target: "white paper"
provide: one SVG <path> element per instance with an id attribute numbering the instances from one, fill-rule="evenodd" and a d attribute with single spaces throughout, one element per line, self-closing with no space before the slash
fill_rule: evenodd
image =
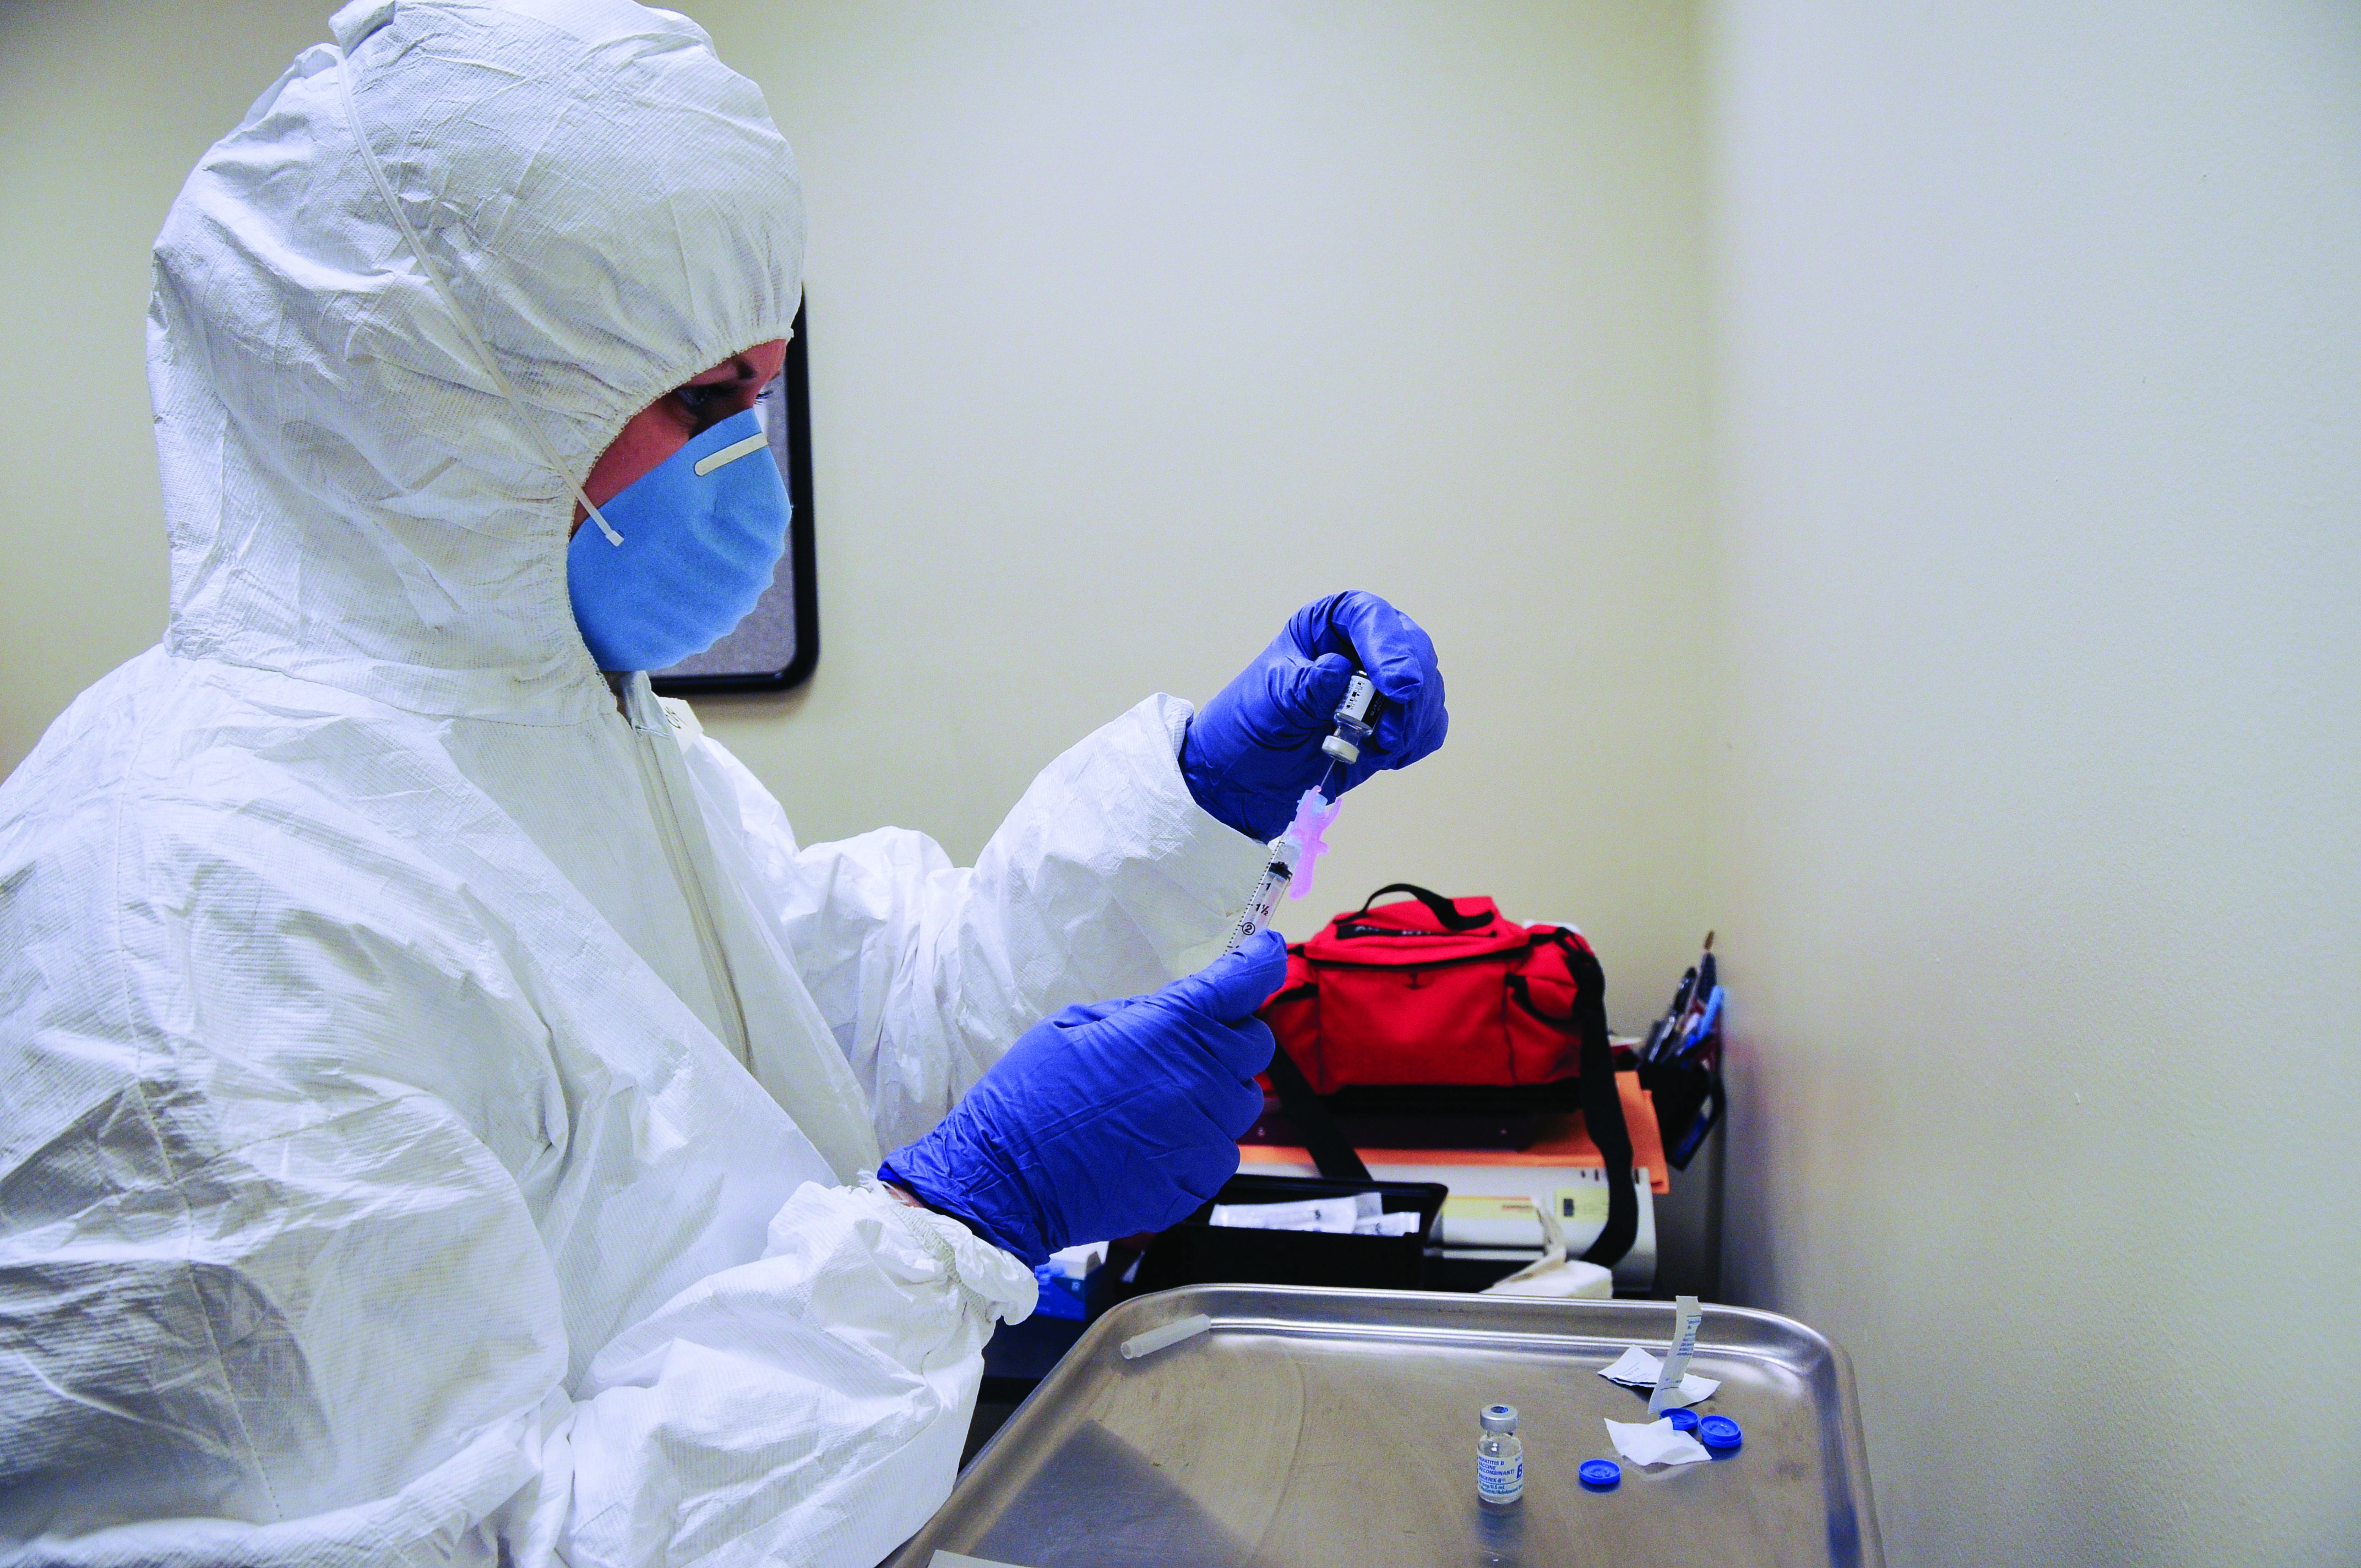
<path id="1" fill-rule="evenodd" d="M 1692 1435 L 1675 1430 L 1668 1418 L 1649 1422 L 1631 1423 L 1605 1420 L 1612 1445 L 1622 1458 L 1640 1465 L 1684 1464 L 1709 1460 L 1710 1454 Z"/>
<path id="2" fill-rule="evenodd" d="M 1365 1192 L 1347 1196 L 1274 1203 L 1215 1205 L 1209 1221 L 1214 1226 L 1396 1236 L 1416 1234 L 1421 1224 L 1416 1212 L 1384 1212 L 1382 1194 Z"/>
<path id="3" fill-rule="evenodd" d="M 1070 1246 L 1051 1254 L 1049 1261 L 1063 1277 L 1077 1279 L 1087 1279 L 1089 1276 L 1106 1263 L 1109 1243 L 1098 1242 Z"/>
<path id="4" fill-rule="evenodd" d="M 1693 1295 L 1676 1295 L 1676 1328 L 1674 1340 L 1650 1398 L 1648 1411 L 1653 1418 L 1667 1409 L 1693 1403 L 1694 1399 L 1686 1396 L 1681 1387 L 1695 1350 L 1701 1317 L 1699 1299 Z"/>
<path id="5" fill-rule="evenodd" d="M 1368 1235 L 1402 1236 L 1416 1234 L 1420 1227 L 1420 1216 L 1415 1211 L 1381 1213 L 1356 1220 L 1354 1234 Z"/>
<path id="6" fill-rule="evenodd" d="M 1623 1386 L 1637 1387 L 1653 1387 L 1661 1371 L 1661 1362 L 1657 1357 L 1637 1346 L 1628 1346 L 1616 1362 L 1600 1371 L 1599 1376 Z"/>
<path id="7" fill-rule="evenodd" d="M 1214 1205 L 1209 1220 L 1213 1226 L 1352 1234 L 1359 1212 L 1356 1198 L 1347 1196 L 1278 1203 Z"/>
<path id="8" fill-rule="evenodd" d="M 1599 1375 L 1623 1387 L 1653 1391 L 1662 1372 L 1661 1359 L 1637 1346 L 1629 1346 L 1616 1363 L 1601 1370 Z M 1719 1380 L 1684 1373 L 1678 1393 L 1666 1402 L 1683 1406 L 1693 1405 L 1709 1397 L 1719 1387 Z"/>

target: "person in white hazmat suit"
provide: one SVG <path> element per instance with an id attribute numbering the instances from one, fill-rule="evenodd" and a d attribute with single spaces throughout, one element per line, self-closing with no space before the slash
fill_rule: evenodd
<path id="1" fill-rule="evenodd" d="M 1249 1014 L 1279 975 L 1268 941 L 1210 967 L 1319 756 L 1323 718 L 1357 663 L 1391 702 L 1358 776 L 1428 752 L 1443 737 L 1442 682 L 1425 635 L 1372 595 L 1313 604 L 1204 709 L 1154 696 L 1054 762 L 967 871 L 915 832 L 798 847 L 775 800 L 640 673 L 600 671 L 568 590 L 569 540 L 602 550 L 635 484 L 694 453 L 774 367 L 800 294 L 801 208 L 792 159 L 753 86 L 722 67 L 693 23 L 618 0 L 357 0 L 198 165 L 158 238 L 148 352 L 173 577 L 165 640 L 80 696 L 0 792 L 0 1557 L 24 1563 L 873 1563 L 948 1493 L 993 1326 L 1031 1309 L 1031 1263 L 1054 1245 L 1170 1223 L 1227 1175 L 1270 1038 Z"/>

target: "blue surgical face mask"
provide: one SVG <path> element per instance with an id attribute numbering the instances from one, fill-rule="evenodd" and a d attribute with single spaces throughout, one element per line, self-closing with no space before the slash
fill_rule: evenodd
<path id="1" fill-rule="evenodd" d="M 748 409 L 708 428 L 660 465 L 622 489 L 577 529 L 569 546 L 568 584 L 577 624 L 600 670 L 660 670 L 707 650 L 734 629 L 768 588 L 785 543 L 791 508 L 783 479 L 755 411 Z"/>

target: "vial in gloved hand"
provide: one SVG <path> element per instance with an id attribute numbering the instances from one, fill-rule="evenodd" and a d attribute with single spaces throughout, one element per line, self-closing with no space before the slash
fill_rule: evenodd
<path id="1" fill-rule="evenodd" d="M 1517 1436 L 1518 1412 L 1514 1407 L 1504 1404 L 1492 1404 L 1482 1409 L 1477 1468 L 1479 1500 L 1489 1505 L 1505 1505 L 1516 1502 L 1521 1496 L 1524 1475 L 1521 1439 Z"/>

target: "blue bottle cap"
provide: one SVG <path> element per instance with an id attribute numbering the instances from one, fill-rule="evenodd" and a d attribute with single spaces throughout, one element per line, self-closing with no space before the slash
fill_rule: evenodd
<path id="1" fill-rule="evenodd" d="M 1620 1466 L 1612 1460 L 1594 1459 L 1581 1464 L 1578 1469 L 1578 1477 L 1584 1486 L 1598 1490 L 1610 1490 L 1620 1485 Z"/>
<path id="2" fill-rule="evenodd" d="M 1697 1437 L 1702 1443 L 1710 1448 L 1735 1450 L 1743 1444 L 1743 1433 L 1738 1423 L 1727 1416 L 1708 1414 L 1698 1422 Z"/>
<path id="3" fill-rule="evenodd" d="M 1677 1408 L 1664 1411 L 1664 1419 L 1669 1420 L 1674 1431 L 1680 1432 L 1691 1432 L 1696 1431 L 1700 1423 L 1700 1418 L 1692 1409 Z"/>

